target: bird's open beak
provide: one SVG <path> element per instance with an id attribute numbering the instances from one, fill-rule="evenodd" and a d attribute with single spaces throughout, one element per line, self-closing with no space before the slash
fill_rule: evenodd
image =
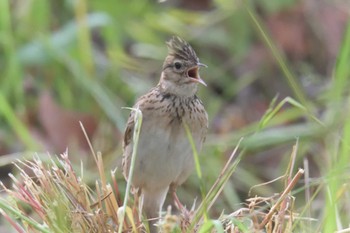
<path id="1" fill-rule="evenodd" d="M 188 77 L 190 78 L 192 82 L 195 82 L 203 84 L 204 86 L 208 86 L 207 85 L 200 77 L 199 72 L 199 67 L 206 67 L 207 69 L 207 65 L 200 63 L 196 63 L 198 64 L 194 67 L 189 69 L 187 72 Z"/>

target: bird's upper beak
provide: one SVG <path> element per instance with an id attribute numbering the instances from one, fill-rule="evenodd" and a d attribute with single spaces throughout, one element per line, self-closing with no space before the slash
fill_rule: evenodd
<path id="1" fill-rule="evenodd" d="M 203 84 L 204 86 L 208 86 L 207 85 L 200 77 L 199 72 L 199 68 L 202 67 L 206 67 L 207 69 L 207 65 L 198 62 L 197 65 L 189 69 L 187 72 L 188 77 L 190 78 L 192 82 L 195 82 Z"/>

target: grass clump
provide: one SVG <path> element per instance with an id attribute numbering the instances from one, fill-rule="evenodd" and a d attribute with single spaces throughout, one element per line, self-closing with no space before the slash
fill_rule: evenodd
<path id="1" fill-rule="evenodd" d="M 39 158 L 35 158 L 33 161 L 17 162 L 17 166 L 20 171 L 20 178 L 18 179 L 11 175 L 14 183 L 12 189 L 8 189 L 3 186 L 9 196 L 15 201 L 11 209 L 4 207 L 13 202 L 2 199 L 1 201 L 5 216 L 10 215 L 20 219 L 24 223 L 20 225 L 14 221 L 10 221 L 12 225 L 16 228 L 18 232 L 112 232 L 118 222 L 116 211 L 119 207 L 117 199 L 118 188 L 115 183 L 112 185 L 100 181 L 96 181 L 96 186 L 94 191 L 91 190 L 81 177 L 77 175 L 72 166 L 67 153 L 63 153 L 60 158 L 52 159 L 50 163 L 44 164 Z"/>
<path id="2" fill-rule="evenodd" d="M 94 155 L 100 178 L 96 180 L 95 187 L 91 188 L 84 182 L 83 171 L 83 165 L 80 175 L 74 170 L 67 152 L 58 157 L 50 159 L 45 165 L 38 156 L 32 160 L 17 161 L 16 166 L 20 172 L 19 179 L 10 174 L 13 181 L 13 188 L 9 189 L 2 185 L 9 198 L 0 200 L 1 212 L 18 232 L 117 232 L 118 228 L 123 232 L 144 232 L 145 228 L 139 212 L 138 199 L 136 195 L 122 207 L 117 183 L 115 179 L 115 172 L 111 172 L 111 183 L 106 182 L 101 154 Z M 284 176 L 285 188 L 281 193 L 268 197 L 257 196 L 247 199 L 245 206 L 232 213 L 223 213 L 216 219 L 208 219 L 210 210 L 221 193 L 225 185 L 237 166 L 243 153 L 236 157 L 238 145 L 232 153 L 217 179 L 198 206 L 194 206 L 189 210 L 185 208 L 180 209 L 178 214 L 173 215 L 170 205 L 159 225 L 163 232 L 256 232 L 260 231 L 269 232 L 292 232 L 295 227 L 294 220 L 299 218 L 294 212 L 294 198 L 291 193 L 303 173 L 302 168 L 293 176 L 293 169 L 297 146 L 294 147 L 290 164 Z M 122 217 L 124 211 L 126 218 Z M 124 219 L 123 224 L 120 219 Z"/>

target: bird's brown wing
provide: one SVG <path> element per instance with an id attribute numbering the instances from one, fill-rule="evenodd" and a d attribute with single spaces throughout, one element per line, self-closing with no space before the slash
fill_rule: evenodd
<path id="1" fill-rule="evenodd" d="M 133 110 L 130 114 L 127 122 L 127 126 L 125 130 L 123 144 L 123 157 L 122 164 L 124 177 L 127 178 L 129 167 L 131 152 L 131 150 L 127 150 L 127 146 L 132 142 L 132 140 L 134 129 L 134 113 Z"/>
<path id="2" fill-rule="evenodd" d="M 154 109 L 154 102 L 148 100 L 150 99 L 159 98 L 159 88 L 158 86 L 150 90 L 150 92 L 140 97 L 136 102 L 137 104 L 134 105 L 133 108 L 137 108 L 144 114 Z M 133 135 L 134 127 L 135 121 L 134 123 L 134 118 L 135 112 L 133 111 L 132 110 L 129 116 L 126 129 L 124 135 L 123 148 L 125 154 L 125 148 L 131 143 Z"/>
<path id="3" fill-rule="evenodd" d="M 123 149 L 126 149 L 125 148 L 129 143 L 130 145 L 130 143 L 132 139 L 134 128 L 134 114 L 133 110 L 130 114 L 130 115 L 127 122 L 127 126 L 125 130 L 124 134 Z"/>

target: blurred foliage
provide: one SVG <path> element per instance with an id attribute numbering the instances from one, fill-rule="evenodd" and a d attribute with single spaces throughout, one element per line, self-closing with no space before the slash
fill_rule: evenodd
<path id="1" fill-rule="evenodd" d="M 189 41 L 201 59 L 210 68 L 201 70 L 201 75 L 208 84 L 208 88 L 200 87 L 199 94 L 205 105 L 210 117 L 210 131 L 201 158 L 204 179 L 208 181 L 208 189 L 218 175 L 229 154 L 241 137 L 245 153 L 239 167 L 226 187 L 212 214 L 217 216 L 223 211 L 236 210 L 247 196 L 247 191 L 252 186 L 280 176 L 287 166 L 292 145 L 299 137 L 299 147 L 296 165 L 302 168 L 306 159 L 310 165 L 310 187 L 300 183 L 300 190 L 296 195 L 296 204 L 306 216 L 324 220 L 312 226 L 331 232 L 346 226 L 350 215 L 350 202 L 343 198 L 349 194 L 348 170 L 349 158 L 349 79 L 350 41 L 348 20 L 350 6 L 346 1 L 306 0 L 279 0 L 261 1 L 257 0 L 169 1 L 128 1 L 82 0 L 48 1 L 44 0 L 0 0 L 0 152 L 4 161 L 18 152 L 41 151 L 60 153 L 68 146 L 69 150 L 82 149 L 81 155 L 75 159 L 89 162 L 89 151 L 81 144 L 75 147 L 70 135 L 78 135 L 79 128 L 78 121 L 84 118 L 95 148 L 103 153 L 108 170 L 118 165 L 121 152 L 120 139 L 129 113 L 121 107 L 132 106 L 136 98 L 146 92 L 158 82 L 161 65 L 166 54 L 165 41 L 173 35 L 177 35 Z M 178 192 L 188 205 L 200 193 L 197 185 L 197 179 L 194 175 Z M 276 182 L 253 190 L 260 195 L 271 195 L 283 186 L 282 182 Z M 304 197 L 305 189 L 315 195 L 312 201 Z M 94 171 L 87 171 L 89 179 L 94 180 Z"/>

